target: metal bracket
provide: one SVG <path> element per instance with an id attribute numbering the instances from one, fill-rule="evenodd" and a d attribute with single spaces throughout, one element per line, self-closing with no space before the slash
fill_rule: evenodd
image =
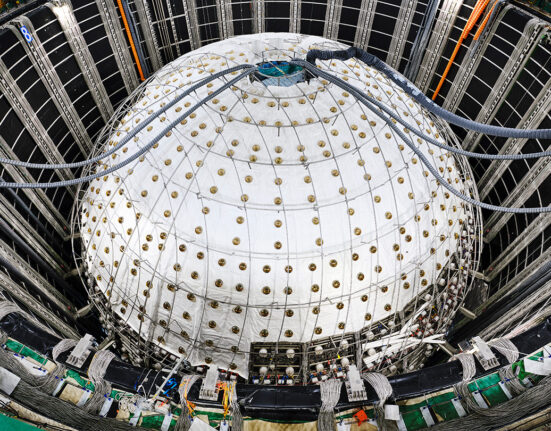
<path id="1" fill-rule="evenodd" d="M 347 374 L 345 381 L 345 385 L 349 402 L 353 402 L 367 400 L 367 395 L 365 390 L 364 383 L 356 366 L 357 365 L 350 365 Z"/>
<path id="2" fill-rule="evenodd" d="M 213 401 L 217 401 L 218 397 L 218 391 L 216 385 L 219 377 L 219 373 L 216 367 L 210 367 L 207 371 L 205 378 L 203 378 L 202 383 L 199 394 L 199 398 L 205 400 Z"/>
<path id="3" fill-rule="evenodd" d="M 494 354 L 491 350 L 489 346 L 478 336 L 472 338 L 471 342 L 475 348 L 473 353 L 479 362 L 486 371 L 493 368 L 499 366 L 499 362 Z"/>
<path id="4" fill-rule="evenodd" d="M 80 369 L 90 354 L 90 350 L 94 339 L 91 334 L 87 334 L 82 338 L 81 338 L 77 344 L 73 349 L 70 354 L 66 362 Z"/>

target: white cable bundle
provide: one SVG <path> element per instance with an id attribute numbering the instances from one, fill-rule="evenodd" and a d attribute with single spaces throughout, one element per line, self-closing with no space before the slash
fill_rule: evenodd
<path id="1" fill-rule="evenodd" d="M 243 431 L 243 419 L 237 397 L 236 390 L 236 384 L 234 384 L 232 389 L 231 400 L 231 410 L 232 418 L 231 423 L 232 427 L 232 431 Z"/>
<path id="2" fill-rule="evenodd" d="M 373 387 L 379 399 L 379 403 L 381 406 L 385 404 L 386 400 L 391 396 L 393 391 L 392 387 L 389 382 L 387 377 L 380 373 L 371 372 L 363 374 L 363 378 L 369 385 Z"/>
<path id="3" fill-rule="evenodd" d="M 27 369 L 20 360 L 16 359 L 13 353 L 0 347 L 0 361 L 5 365 L 1 365 L 19 376 L 23 376 L 27 383 L 40 390 L 47 393 L 51 393 L 57 385 L 56 377 L 58 369 L 57 368 L 53 371 L 44 375 L 36 375 L 29 373 Z M 4 331 L 0 331 L 0 344 L 6 344 L 8 337 Z"/>
<path id="4" fill-rule="evenodd" d="M 455 386 L 455 390 L 461 401 L 462 401 L 468 412 L 478 412 L 483 409 L 475 402 L 468 387 L 469 381 L 476 375 L 476 366 L 473 354 L 469 353 L 459 353 L 450 358 L 450 361 L 457 360 L 461 363 L 462 369 L 462 381 Z"/>
<path id="5" fill-rule="evenodd" d="M 20 309 L 17 305 L 12 302 L 8 300 L 0 300 L 0 322 L 8 315 L 12 313 L 17 313 L 23 316 L 28 320 L 39 327 L 43 330 L 51 334 L 54 334 L 51 329 L 47 327 L 32 315 L 31 315 Z"/>
<path id="6" fill-rule="evenodd" d="M 53 347 L 52 352 L 52 357 L 55 362 L 57 362 L 58 357 L 60 354 L 73 348 L 78 344 L 78 340 L 70 339 L 63 339 L 60 341 Z"/>
<path id="7" fill-rule="evenodd" d="M 85 410 L 91 413 L 97 414 L 103 405 L 104 399 L 104 395 L 110 395 L 111 391 L 111 384 L 104 379 L 107 368 L 115 356 L 112 352 L 105 350 L 99 350 L 94 356 L 88 370 L 88 376 L 94 385 L 94 392 L 90 399 L 86 403 L 84 407 Z"/>
<path id="8" fill-rule="evenodd" d="M 527 390 L 518 396 L 510 400 L 487 409 L 483 409 L 467 416 L 455 420 L 442 422 L 431 428 L 431 430 L 444 431 L 469 430 L 487 431 L 499 429 L 520 419 L 531 415 L 550 405 L 551 401 L 551 377 L 547 376 L 535 386 Z"/>
<path id="9" fill-rule="evenodd" d="M 374 410 L 378 428 L 384 430 L 390 430 L 397 429 L 397 422 L 385 419 L 384 406 L 388 398 L 392 395 L 393 389 L 387 377 L 381 373 L 371 372 L 362 375 L 363 379 L 374 389 L 379 399 L 378 403 L 374 406 Z"/>
<path id="10" fill-rule="evenodd" d="M 62 353 L 73 348 L 77 343 L 77 341 L 72 339 L 62 339 L 59 343 L 54 346 L 52 350 L 52 356 L 56 364 L 56 368 L 50 373 L 46 377 L 45 375 L 43 381 L 40 385 L 43 391 L 47 393 L 52 393 L 55 389 L 59 382 L 59 378 L 63 378 L 65 376 L 66 368 L 65 366 L 57 361 L 58 356 Z"/>
<path id="11" fill-rule="evenodd" d="M 335 426 L 334 409 L 339 400 L 341 391 L 342 383 L 339 379 L 330 379 L 319 383 L 322 404 L 320 408 L 317 424 L 318 431 L 333 431 Z"/>
<path id="12" fill-rule="evenodd" d="M 476 372 L 476 366 L 474 356 L 470 353 L 460 353 L 455 355 L 451 358 L 449 362 L 455 360 L 459 360 L 462 366 L 463 373 L 462 382 L 470 381 L 474 376 Z"/>
<path id="13" fill-rule="evenodd" d="M 192 424 L 189 411 L 187 404 L 187 396 L 189 391 L 194 384 L 199 378 L 197 375 L 191 375 L 189 376 L 184 376 L 181 381 L 178 391 L 180 398 L 181 408 L 181 412 L 173 431 L 188 431 Z"/>
<path id="14" fill-rule="evenodd" d="M 0 321 L 1 321 L 9 314 L 14 313 L 18 313 L 23 314 L 22 310 L 21 310 L 13 303 L 9 301 L 5 300 L 4 301 L 0 301 Z"/>
<path id="15" fill-rule="evenodd" d="M 494 348 L 500 352 L 506 358 L 509 363 L 512 363 L 517 361 L 519 357 L 519 353 L 518 349 L 514 343 L 510 339 L 504 338 L 499 338 L 489 341 L 488 344 L 489 346 Z"/>
<path id="16" fill-rule="evenodd" d="M 499 338 L 490 341 L 488 345 L 499 351 L 507 360 L 510 364 L 501 368 L 498 372 L 502 381 L 506 382 L 513 395 L 518 395 L 526 390 L 526 389 L 518 379 L 513 370 L 511 364 L 517 361 L 520 355 L 517 347 L 510 339 L 504 338 Z"/>

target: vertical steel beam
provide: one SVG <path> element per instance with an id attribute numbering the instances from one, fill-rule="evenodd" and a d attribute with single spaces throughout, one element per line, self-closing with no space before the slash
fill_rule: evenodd
<path id="1" fill-rule="evenodd" d="M 410 0 L 412 1 L 402 2 L 398 15 L 396 24 L 389 49 L 386 62 L 393 68 L 397 69 L 401 61 L 404 49 L 411 26 L 414 15 L 418 4 L 418 0 Z"/>
<path id="2" fill-rule="evenodd" d="M 36 270 L 32 267 L 7 244 L 4 241 L 0 240 L 0 258 L 5 260 L 11 264 L 45 296 L 49 299 L 49 301 L 59 309 L 59 311 L 66 315 L 67 317 L 74 318 L 74 313 L 76 309 L 70 301 L 65 297 L 53 286 Z"/>
<path id="3" fill-rule="evenodd" d="M 169 19 L 167 19 L 164 9 L 162 0 L 153 0 L 152 4 L 153 8 L 154 14 L 157 18 L 157 25 L 161 42 L 161 46 L 165 53 L 166 58 L 169 62 L 175 59 L 171 46 L 168 24 Z"/>
<path id="4" fill-rule="evenodd" d="M 0 90 L 10 104 L 10 105 L 42 152 L 49 163 L 65 163 L 63 157 L 49 136 L 46 130 L 35 114 L 32 108 L 12 77 L 4 62 L 0 59 Z M 65 180 L 75 178 L 69 169 L 61 169 L 56 171 L 60 178 Z M 70 191 L 74 196 L 74 189 L 71 187 Z"/>
<path id="5" fill-rule="evenodd" d="M 252 0 L 252 6 L 253 28 L 253 33 L 261 33 L 265 32 L 265 9 L 264 0 Z"/>
<path id="6" fill-rule="evenodd" d="M 462 2 L 455 0 L 444 0 L 439 13 L 436 19 L 436 23 L 432 32 L 432 35 L 428 45 L 415 82 L 416 86 L 424 93 L 426 94 L 438 62 L 442 57 L 443 50 L 448 40 Z"/>
<path id="7" fill-rule="evenodd" d="M 531 54 L 537 46 L 536 42 L 540 37 L 544 29 L 541 20 L 535 19 L 531 19 L 525 27 L 525 31 L 515 49 L 518 55 L 510 59 L 511 65 L 507 65 L 508 74 L 501 74 L 493 87 L 491 92 L 475 120 L 483 123 L 490 124 L 495 117 L 499 108 L 503 102 L 511 87 L 518 78 Z M 463 147 L 472 152 L 479 144 L 482 135 L 469 130 L 463 142 Z"/>
<path id="8" fill-rule="evenodd" d="M 153 26 L 153 21 L 147 0 L 135 0 L 134 2 L 138 14 L 139 22 L 148 52 L 151 63 L 153 68 L 153 72 L 161 68 L 163 63 L 160 54 L 160 48 Z"/>
<path id="9" fill-rule="evenodd" d="M 301 6 L 302 0 L 290 0 L 290 33 L 300 33 L 301 25 Z"/>
<path id="10" fill-rule="evenodd" d="M 362 0 L 360 8 L 358 23 L 364 23 L 357 26 L 357 30 L 355 36 L 354 45 L 363 49 L 367 49 L 367 44 L 370 38 L 371 30 L 375 14 L 376 4 L 377 6 L 377 0 Z"/>
<path id="11" fill-rule="evenodd" d="M 219 0 L 216 2 L 218 15 L 219 31 L 222 39 L 226 39 L 234 35 L 233 20 L 233 15 L 231 5 L 231 0 Z"/>
<path id="12" fill-rule="evenodd" d="M 527 247 L 530 243 L 544 232 L 547 227 L 551 225 L 551 217 L 547 214 L 542 213 L 530 223 L 524 231 L 519 235 L 501 252 L 499 256 L 492 261 L 488 266 L 491 271 L 486 271 L 488 281 L 493 280 L 511 261 L 517 257 L 519 251 L 520 251 Z"/>
<path id="13" fill-rule="evenodd" d="M 17 37 L 20 42 L 49 93 L 54 103 L 58 109 L 62 118 L 68 127 L 82 154 L 87 157 L 92 148 L 92 141 L 73 104 L 64 86 L 46 52 L 37 34 L 31 21 L 27 17 L 23 16 L 15 19 L 8 26 Z M 27 32 L 31 34 L 33 38 L 33 42 L 27 42 L 19 29 L 24 26 L 27 28 Z"/>
<path id="14" fill-rule="evenodd" d="M 551 259 L 551 249 L 543 250 L 543 253 L 522 270 L 518 273 L 485 302 L 478 307 L 477 306 L 476 313 L 478 314 L 495 302 L 504 296 L 510 291 L 533 275 L 546 263 Z"/>
<path id="15" fill-rule="evenodd" d="M 194 50 L 202 46 L 199 30 L 199 26 L 197 14 L 196 7 L 194 0 L 182 0 L 185 12 L 186 18 L 186 23 L 188 27 L 188 31 L 190 36 L 191 49 Z"/>
<path id="16" fill-rule="evenodd" d="M 536 291 L 523 300 L 521 304 L 517 305 L 514 310 L 515 318 L 511 319 L 511 315 L 507 313 L 502 316 L 481 331 L 479 335 L 485 339 L 490 339 L 503 334 L 503 330 L 509 332 L 513 330 L 512 332 L 523 331 L 537 323 L 533 320 L 539 316 L 542 322 L 547 317 L 551 306 L 549 306 L 547 301 L 551 292 L 551 280 L 544 284 Z M 532 314 L 528 320 L 522 319 L 522 325 L 519 329 L 518 319 L 524 316 L 528 317 L 528 313 Z M 536 305 L 540 308 L 537 313 L 534 313 Z M 538 428 L 529 428 L 524 428 L 525 430 Z M 512 430 L 518 428 L 506 428 Z M 527 277 L 520 277 L 525 280 Z M 543 301 L 544 305 L 540 305 Z M 525 329 L 521 328 L 525 325 Z"/>
<path id="17" fill-rule="evenodd" d="M 89 88 L 96 105 L 106 124 L 113 114 L 114 110 L 93 59 L 75 17 L 70 3 L 65 0 L 60 0 L 58 4 L 47 3 L 46 6 L 51 9 L 57 18 L 65 35 L 68 44 L 72 51 L 84 78 Z"/>
<path id="18" fill-rule="evenodd" d="M 507 207 L 521 207 L 527 199 L 533 194 L 550 174 L 551 164 L 551 158 L 548 157 L 539 159 L 513 190 L 511 190 L 508 197 L 500 204 Z M 488 232 L 485 236 L 485 242 L 491 241 L 514 214 L 508 213 L 494 212 L 485 224 L 484 229 Z M 541 193 L 546 193 L 542 189 Z M 551 146 L 546 149 L 551 149 Z"/>
<path id="19" fill-rule="evenodd" d="M 65 338 L 72 338 L 77 339 L 80 337 L 78 333 L 75 329 L 68 325 L 54 313 L 44 306 L 32 295 L 27 291 L 18 283 L 11 279 L 8 275 L 1 271 L 0 272 L 0 290 L 6 291 L 9 296 L 15 299 L 25 306 L 33 315 L 52 328 Z"/>
<path id="20" fill-rule="evenodd" d="M 21 190 L 26 196 L 39 211 L 53 228 L 63 237 L 66 233 L 65 228 L 68 228 L 68 223 L 56 207 L 47 196 L 43 189 L 30 189 L 26 188 Z M 13 179 L 18 182 L 34 182 L 37 180 L 31 176 L 27 169 L 7 164 L 3 166 Z M 17 161 L 17 157 L 5 140 L 0 135 L 0 156 Z"/>
<path id="21" fill-rule="evenodd" d="M 176 29 L 172 7 L 170 1 L 165 1 L 166 6 L 168 11 L 168 15 L 169 15 L 167 19 L 165 19 L 165 25 L 167 25 L 168 27 L 167 20 L 170 25 L 170 27 L 175 43 L 176 52 L 177 56 L 176 58 L 181 56 L 182 55 L 178 41 L 178 35 Z M 172 51 L 171 47 L 169 45 L 169 49 Z"/>
<path id="22" fill-rule="evenodd" d="M 70 267 L 57 253 L 49 243 L 43 239 L 41 235 L 30 225 L 8 201 L 4 196 L 0 196 L 0 216 L 10 227 L 20 237 L 46 262 L 59 274 L 62 274 Z M 62 265 L 66 268 L 64 269 L 60 266 Z"/>
<path id="23" fill-rule="evenodd" d="M 115 60 L 117 64 L 128 94 L 130 94 L 139 84 L 137 73 L 133 65 L 133 61 L 127 46 L 126 40 L 119 22 L 119 18 L 113 2 L 108 0 L 95 0 L 99 11 L 100 16 L 104 25 L 109 43 L 113 51 Z"/>
<path id="24" fill-rule="evenodd" d="M 459 69 L 454 79 L 453 84 L 447 94 L 442 106 L 448 110 L 455 111 L 462 99 L 473 77 L 475 72 L 478 68 L 482 59 L 487 59 L 484 55 L 499 25 L 502 18 L 513 5 L 507 5 L 500 10 L 497 19 L 494 20 L 491 28 L 487 29 L 483 32 L 483 38 L 477 48 L 477 52 L 473 52 L 474 46 L 474 42 L 469 48 L 469 50 L 463 62 L 459 65 Z M 514 62 L 510 61 L 515 57 L 516 49 L 513 55 L 503 69 L 502 75 L 509 75 L 509 69 Z"/>
<path id="25" fill-rule="evenodd" d="M 517 126 L 517 128 L 528 129 L 537 129 L 546 116 L 548 116 L 551 106 L 551 80 L 549 80 L 528 111 Z M 511 164 L 512 160 L 494 160 L 485 171 L 483 176 L 478 182 L 478 186 L 480 193 L 480 198 L 484 199 L 489 193 Z M 508 138 L 505 143 L 500 149 L 499 154 L 517 154 L 523 147 L 528 140 L 526 139 Z"/>
<path id="26" fill-rule="evenodd" d="M 334 40 L 337 38 L 341 12 L 342 10 L 342 0 L 333 0 L 328 3 L 326 11 L 325 22 L 323 37 Z"/>
<path id="27" fill-rule="evenodd" d="M 442 0 L 428 0 L 427 8 L 424 15 L 422 23 L 414 40 L 413 46 L 409 55 L 408 62 L 404 72 L 404 76 L 413 82 L 418 74 L 423 54 L 425 51 L 430 39 L 433 26 Z"/>

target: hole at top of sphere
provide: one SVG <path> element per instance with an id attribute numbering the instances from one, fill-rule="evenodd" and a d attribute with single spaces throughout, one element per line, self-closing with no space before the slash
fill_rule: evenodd
<path id="1" fill-rule="evenodd" d="M 305 81 L 305 72 L 303 67 L 291 63 L 287 61 L 274 60 L 272 61 L 267 61 L 257 64 L 258 68 L 254 75 L 256 79 L 263 83 L 266 86 L 273 86 L 288 87 Z"/>

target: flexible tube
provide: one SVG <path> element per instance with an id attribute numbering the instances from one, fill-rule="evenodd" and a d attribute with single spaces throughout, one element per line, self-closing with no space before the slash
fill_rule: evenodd
<path id="1" fill-rule="evenodd" d="M 438 95 L 442 87 L 459 51 L 461 47 L 464 40 L 465 40 L 486 7 L 489 1 L 490 0 L 478 0 L 465 26 L 452 54 L 449 59 L 447 65 L 433 94 L 432 99 L 434 101 Z"/>
<path id="2" fill-rule="evenodd" d="M 435 103 L 426 96 L 416 87 L 374 55 L 355 47 L 352 47 L 346 50 L 328 51 L 322 50 L 309 50 L 305 60 L 315 66 L 316 59 L 323 60 L 332 60 L 332 59 L 344 61 L 354 57 L 384 74 L 428 111 L 450 123 L 463 128 L 488 135 L 510 138 L 543 139 L 551 139 L 551 129 L 519 129 L 502 127 L 484 124 L 459 116 L 451 112 L 446 110 Z"/>
<path id="3" fill-rule="evenodd" d="M 453 153 L 472 158 L 494 160 L 523 160 L 535 158 L 551 157 L 551 151 L 545 151 L 532 153 L 516 154 L 486 154 L 467 151 L 460 148 L 453 147 L 441 142 L 426 134 L 421 130 L 414 128 L 405 120 L 398 116 L 385 104 L 380 102 L 376 99 L 362 92 L 358 88 L 353 86 L 347 82 L 343 81 L 348 88 L 353 88 L 362 94 L 364 98 L 376 106 L 409 130 L 416 135 L 429 143 Z M 308 68 L 313 66 L 302 60 L 293 60 L 293 63 Z M 327 72 L 321 71 L 316 68 L 316 72 L 325 78 Z"/>
<path id="4" fill-rule="evenodd" d="M 145 121 L 141 123 L 122 139 L 116 146 L 104 153 L 95 157 L 80 162 L 57 164 L 42 164 L 25 162 L 23 161 L 0 158 L 0 163 L 24 167 L 30 169 L 70 169 L 82 167 L 99 161 L 108 157 L 122 147 L 147 126 L 158 117 L 161 113 L 165 112 L 184 98 L 193 92 L 212 81 L 224 75 L 244 69 L 254 68 L 250 65 L 238 65 L 216 73 L 204 79 L 193 85 L 180 94 L 173 100 L 165 105 L 161 110 L 157 111 L 157 115 L 148 117 Z"/>
<path id="5" fill-rule="evenodd" d="M 169 124 L 145 146 L 125 160 L 110 168 L 94 174 L 79 178 L 57 182 L 45 183 L 18 183 L 0 182 L 0 188 L 48 188 L 65 187 L 90 181 L 109 174 L 125 166 L 146 152 L 169 131 L 198 108 L 202 106 L 207 102 L 235 84 L 240 80 L 254 72 L 255 68 L 249 66 L 249 70 L 236 77 L 217 89 L 193 106 L 171 123 Z"/>
<path id="6" fill-rule="evenodd" d="M 303 64 L 312 74 L 320 76 L 352 94 L 364 105 L 383 120 L 417 155 L 430 172 L 439 182 L 444 187 L 457 197 L 471 204 L 488 210 L 509 213 L 526 214 L 543 213 L 547 213 L 551 212 L 551 207 L 516 208 L 512 208 L 488 204 L 474 199 L 459 192 L 446 181 L 438 172 L 425 156 L 402 131 L 402 130 L 387 117 L 374 108 L 365 97 L 365 95 L 339 78 L 320 70 L 316 67 L 301 61 L 296 64 Z"/>
<path id="7" fill-rule="evenodd" d="M 141 62 L 135 46 L 133 37 L 132 32 L 128 23 L 126 15 L 125 10 L 121 1 L 122 0 L 117 0 L 119 10 L 127 35 L 130 44 L 131 50 L 135 60 L 138 71 L 140 76 L 140 80 L 143 82 L 145 79 L 141 64 Z"/>

